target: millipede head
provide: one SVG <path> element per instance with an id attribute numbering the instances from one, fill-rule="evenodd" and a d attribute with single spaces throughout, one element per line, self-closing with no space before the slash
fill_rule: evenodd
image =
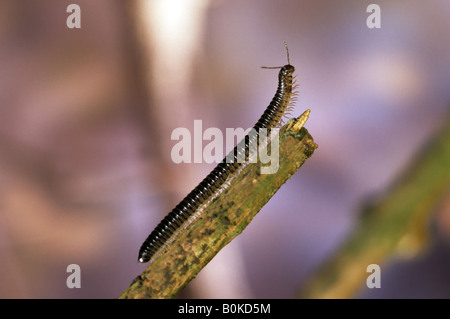
<path id="1" fill-rule="evenodd" d="M 285 65 L 286 66 L 281 67 L 280 72 L 280 76 L 286 77 L 291 76 L 292 78 L 292 76 L 295 71 L 295 67 L 289 64 Z"/>

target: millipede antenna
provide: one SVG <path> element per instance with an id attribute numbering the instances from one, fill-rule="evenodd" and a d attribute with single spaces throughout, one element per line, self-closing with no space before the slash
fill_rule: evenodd
<path id="1" fill-rule="evenodd" d="M 288 65 L 290 65 L 290 57 L 287 43 L 288 42 L 284 41 L 285 49 L 286 49 L 287 59 Z M 263 66 L 260 68 L 267 69 L 280 69 L 283 67 L 281 66 L 271 67 Z"/>

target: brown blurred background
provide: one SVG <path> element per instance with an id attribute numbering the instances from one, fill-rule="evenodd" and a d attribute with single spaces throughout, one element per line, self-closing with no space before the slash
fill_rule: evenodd
<path id="1" fill-rule="evenodd" d="M 450 3 L 446 1 L 375 1 L 381 8 L 381 29 L 368 29 L 366 25 L 368 1 L 222 0 L 111 1 L 0 0 L 0 298 L 116 298 L 146 266 L 136 263 L 139 246 L 156 224 L 213 168 L 214 164 L 174 164 L 170 158 L 172 130 L 181 126 L 192 130 L 194 118 L 203 120 L 203 128 L 249 128 L 256 122 L 275 92 L 277 72 L 259 68 L 287 64 L 283 41 L 289 44 L 291 62 L 296 68 L 300 84 L 295 116 L 311 108 L 311 116 L 306 126 L 320 148 L 274 197 L 240 236 L 222 250 L 183 292 L 182 297 L 213 298 L 291 298 L 321 262 L 338 248 L 356 223 L 359 208 L 366 200 L 387 188 L 426 141 L 444 122 L 450 106 Z M 448 197 L 437 207 L 431 227 L 431 246 L 412 260 L 395 259 L 382 266 L 382 289 L 361 289 L 358 298 L 450 298 L 450 201 Z M 81 266 L 81 289 L 66 288 L 66 266 L 75 263 Z M 67 7 L 71 2 L 81 6 L 81 29 L 67 29 Z"/>

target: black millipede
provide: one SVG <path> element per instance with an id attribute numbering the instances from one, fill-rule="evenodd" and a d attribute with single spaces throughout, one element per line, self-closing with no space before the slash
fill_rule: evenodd
<path id="1" fill-rule="evenodd" d="M 196 217 L 201 213 L 202 207 L 218 195 L 223 187 L 229 179 L 233 177 L 245 163 L 237 159 L 248 158 L 250 149 L 258 142 L 259 130 L 264 129 L 269 130 L 280 125 L 282 119 L 288 109 L 292 106 L 293 100 L 293 96 L 296 95 L 293 75 L 295 68 L 290 64 L 288 48 L 285 42 L 288 64 L 281 67 L 262 67 L 272 69 L 279 68 L 278 83 L 277 90 L 273 98 L 263 114 L 253 127 L 255 134 L 248 134 L 244 138 L 183 200 L 164 218 L 150 234 L 142 245 L 139 252 L 138 261 L 144 263 L 149 261 L 153 262 L 178 236 L 182 230 L 189 226 Z"/>

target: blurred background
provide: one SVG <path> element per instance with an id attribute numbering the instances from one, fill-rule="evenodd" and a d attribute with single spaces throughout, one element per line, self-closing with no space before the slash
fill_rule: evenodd
<path id="1" fill-rule="evenodd" d="M 180 126 L 192 130 L 195 118 L 203 120 L 203 128 L 248 128 L 254 125 L 276 91 L 277 71 L 259 68 L 287 64 L 283 40 L 289 44 L 290 58 L 298 73 L 299 96 L 293 115 L 298 117 L 307 107 L 312 111 L 306 126 L 319 147 L 297 174 L 288 181 L 240 235 L 223 249 L 181 293 L 180 298 L 292 298 L 322 263 L 337 250 L 357 223 L 361 205 L 390 186 L 432 135 L 443 125 L 450 109 L 450 3 L 446 1 L 375 1 L 381 8 L 381 29 L 369 29 L 366 24 L 368 1 L 225 0 L 144 0 L 124 1 L 0 0 L 0 298 L 116 298 L 147 266 L 136 263 L 139 246 L 157 224 L 216 164 L 174 164 L 170 156 L 172 147 L 171 132 Z M 446 195 L 432 213 L 429 246 L 419 254 L 409 259 L 394 258 L 381 266 L 382 289 L 369 289 L 362 285 L 355 298 L 450 298 L 450 196 Z M 81 7 L 81 29 L 70 29 L 66 27 L 67 7 L 72 2 Z M 67 265 L 78 264 L 81 268 L 81 289 L 67 289 Z"/>

